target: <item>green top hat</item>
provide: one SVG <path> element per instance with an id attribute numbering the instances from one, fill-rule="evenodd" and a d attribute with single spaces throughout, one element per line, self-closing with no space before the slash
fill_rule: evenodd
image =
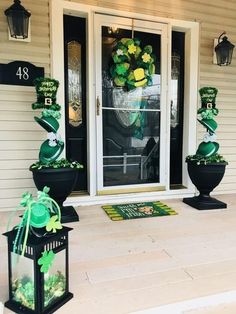
<path id="1" fill-rule="evenodd" d="M 60 110 L 60 105 L 56 103 L 56 96 L 59 85 L 59 81 L 49 78 L 39 77 L 34 80 L 34 84 L 36 89 L 37 96 L 37 100 L 36 102 L 32 104 L 32 108 L 35 109 L 45 108 L 55 110 Z"/>
<path id="2" fill-rule="evenodd" d="M 55 146 L 50 146 L 49 144 L 49 140 L 47 140 L 43 142 L 40 148 L 39 156 L 39 160 L 43 163 L 48 163 L 56 160 L 62 152 L 64 148 L 64 144 L 62 141 L 58 141 Z"/>
<path id="3" fill-rule="evenodd" d="M 33 203 L 31 209 L 30 224 L 32 227 L 39 228 L 45 227 L 50 219 L 50 216 L 48 208 L 43 204 L 41 203 Z"/>
<path id="4" fill-rule="evenodd" d="M 200 89 L 199 88 L 199 93 L 201 98 L 201 102 L 203 107 L 207 107 L 207 104 L 215 104 L 216 96 L 218 92 L 218 90 L 216 88 L 212 87 L 204 87 Z M 211 109 L 210 107 L 209 109 Z"/>
<path id="5" fill-rule="evenodd" d="M 55 118 L 51 116 L 45 117 L 40 118 L 35 116 L 34 118 L 36 122 L 40 124 L 47 132 L 51 132 L 56 133 L 59 127 L 59 123 L 58 122 Z"/>
<path id="6" fill-rule="evenodd" d="M 217 124 L 215 120 L 211 119 L 197 119 L 203 126 L 207 128 L 207 130 L 208 130 L 212 133 L 214 133 L 217 127 Z"/>
<path id="7" fill-rule="evenodd" d="M 199 155 L 206 157 L 209 157 L 213 155 L 217 152 L 219 148 L 219 144 L 216 142 L 201 142 L 198 147 L 196 154 Z"/>

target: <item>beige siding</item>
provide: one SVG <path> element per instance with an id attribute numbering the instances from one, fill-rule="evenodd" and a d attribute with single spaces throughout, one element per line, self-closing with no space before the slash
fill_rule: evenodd
<path id="1" fill-rule="evenodd" d="M 34 87 L 0 85 L 0 210 L 11 210 L 18 205 L 22 193 L 26 191 L 35 192 L 34 184 L 32 178 L 32 174 L 28 169 L 31 164 L 38 159 L 38 154 L 39 148 L 46 135 L 39 126 L 35 123 L 33 118 L 36 113 L 32 111 L 31 105 L 35 100 L 35 91 Z M 49 7 L 48 0 L 33 1 L 25 0 L 21 3 L 32 13 L 31 26 L 31 43 L 25 43 L 8 40 L 7 25 L 3 11 L 11 5 L 11 1 L 5 0 L 0 0 L 0 10 L 2 13 L 0 20 L 0 63 L 6 63 L 17 60 L 27 61 L 45 69 L 45 75 L 49 75 L 50 69 L 49 65 L 50 61 L 49 28 Z"/>
<path id="2" fill-rule="evenodd" d="M 221 146 L 221 152 L 229 161 L 225 176 L 221 184 L 217 189 L 220 192 L 236 192 L 236 81 L 236 51 L 231 66 L 227 67 L 220 67 L 212 64 L 212 54 L 213 38 L 217 38 L 222 31 L 226 31 L 231 42 L 236 43 L 236 0 L 217 0 L 213 1 L 197 0 L 145 0 L 141 1 L 127 0 L 85 0 L 75 2 L 93 5 L 125 11 L 148 14 L 157 17 L 164 17 L 194 21 L 198 21 L 201 27 L 200 38 L 200 61 L 199 86 L 211 85 L 219 89 L 217 104 L 220 111 L 217 121 L 219 126 L 217 130 L 218 140 Z M 35 100 L 34 88 L 0 86 L 0 169 L 1 173 L 0 182 L 0 209 L 12 209 L 17 203 L 22 192 L 27 189 L 31 190 L 34 186 L 31 179 L 31 174 L 28 170 L 28 166 L 37 158 L 38 149 L 44 135 L 33 119 L 34 114 L 31 109 L 31 103 Z M 50 60 L 49 33 L 49 17 L 48 0 L 33 1 L 29 0 L 24 0 L 23 5 L 32 12 L 32 19 L 31 23 L 32 35 L 32 43 L 8 42 L 6 21 L 3 15 L 0 19 L 0 62 L 5 63 L 15 60 L 23 60 L 31 62 L 38 66 L 43 66 L 47 75 L 50 71 L 49 64 Z M 1 0 L 0 5 L 1 12 L 9 6 L 9 0 Z M 198 126 L 198 139 L 200 142 L 203 132 L 202 127 Z"/>

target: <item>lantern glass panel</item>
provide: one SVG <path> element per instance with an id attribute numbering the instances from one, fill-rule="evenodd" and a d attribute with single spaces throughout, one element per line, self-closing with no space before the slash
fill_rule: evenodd
<path id="1" fill-rule="evenodd" d="M 35 309 L 35 295 L 34 286 L 35 288 L 34 279 L 34 267 L 33 260 L 15 253 L 11 251 L 11 264 L 12 274 L 11 283 L 12 299 L 17 302 L 26 307 L 33 310 Z"/>
<path id="2" fill-rule="evenodd" d="M 50 305 L 56 301 L 64 295 L 66 291 L 66 263 L 65 265 L 66 259 L 66 252 L 67 251 L 63 250 L 56 254 L 51 267 L 49 268 L 48 272 L 44 274 L 44 307 L 46 307 Z"/>

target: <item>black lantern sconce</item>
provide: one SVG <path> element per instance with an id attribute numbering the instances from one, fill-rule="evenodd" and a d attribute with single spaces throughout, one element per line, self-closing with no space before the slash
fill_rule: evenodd
<path id="1" fill-rule="evenodd" d="M 216 60 L 218 65 L 221 66 L 226 66 L 230 64 L 231 64 L 232 57 L 233 53 L 233 50 L 235 46 L 230 42 L 229 42 L 227 36 L 221 37 L 227 33 L 225 32 L 224 32 L 219 36 L 218 40 L 218 44 L 215 46 Z"/>
<path id="2" fill-rule="evenodd" d="M 29 34 L 29 19 L 31 15 L 31 13 L 24 8 L 21 4 L 21 0 L 14 0 L 14 4 L 9 7 L 9 8 L 5 10 L 5 14 L 7 18 L 8 25 L 10 34 L 11 37 L 17 39 L 24 39 L 28 38 Z"/>

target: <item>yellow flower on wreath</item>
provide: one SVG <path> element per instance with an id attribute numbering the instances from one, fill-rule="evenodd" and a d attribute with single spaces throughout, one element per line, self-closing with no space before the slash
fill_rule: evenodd
<path id="1" fill-rule="evenodd" d="M 150 62 L 151 58 L 150 54 L 149 54 L 145 52 L 142 56 L 142 58 L 143 62 L 148 63 L 146 62 Z"/>
<path id="2" fill-rule="evenodd" d="M 128 53 L 131 54 L 135 54 L 137 48 L 134 44 L 130 44 L 128 47 Z"/>

